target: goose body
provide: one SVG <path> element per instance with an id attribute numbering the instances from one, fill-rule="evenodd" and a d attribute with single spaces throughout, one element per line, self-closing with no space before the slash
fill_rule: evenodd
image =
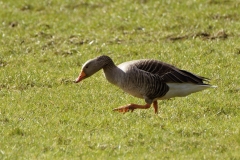
<path id="1" fill-rule="evenodd" d="M 106 79 L 111 83 L 117 86 L 126 92 L 136 97 L 141 98 L 145 100 L 146 104 L 144 105 L 131 104 L 114 109 L 116 111 L 123 112 L 132 111 L 137 108 L 142 109 L 146 109 L 150 107 L 152 102 L 156 113 L 158 112 L 158 107 L 157 100 L 161 100 L 168 99 L 175 97 L 183 97 L 195 92 L 197 92 L 213 86 L 210 85 L 203 82 L 208 80 L 208 79 L 194 74 L 190 72 L 176 68 L 176 67 L 166 63 L 156 60 L 147 59 L 137 60 L 125 62 L 117 66 L 114 63 L 110 57 L 104 55 L 99 57 L 92 59 L 88 61 L 83 65 L 82 70 L 79 76 L 75 81 L 77 83 L 86 78 L 89 77 L 101 69 L 103 69 Z"/>

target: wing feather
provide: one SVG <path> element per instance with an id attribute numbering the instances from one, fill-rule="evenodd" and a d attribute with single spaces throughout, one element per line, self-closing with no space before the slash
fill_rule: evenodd
<path id="1" fill-rule="evenodd" d="M 189 83 L 200 84 L 204 85 L 205 84 L 204 81 L 208 82 L 208 79 L 204 77 L 196 75 L 190 72 L 183 70 L 181 70 L 172 65 L 160 61 L 154 60 L 139 60 L 134 64 L 137 68 L 146 72 L 148 72 L 152 74 L 160 76 L 161 82 L 168 83 Z"/>

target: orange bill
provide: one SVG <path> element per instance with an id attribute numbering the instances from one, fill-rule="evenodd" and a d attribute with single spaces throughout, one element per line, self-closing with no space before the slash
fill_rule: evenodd
<path id="1" fill-rule="evenodd" d="M 86 75 L 82 70 L 79 76 L 75 81 L 75 83 L 77 83 L 84 79 L 84 78 Z"/>

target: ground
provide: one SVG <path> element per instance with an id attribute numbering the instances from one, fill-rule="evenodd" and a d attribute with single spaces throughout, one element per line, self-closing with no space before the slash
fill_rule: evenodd
<path id="1" fill-rule="evenodd" d="M 239 102 L 240 92 L 240 74 L 239 70 L 240 52 L 240 28 L 239 13 L 240 1 L 203 0 L 189 1 L 191 0 L 180 1 L 116 0 L 117 1 L 97 0 L 68 1 L 60 0 L 45 1 L 29 0 L 22 1 L 8 0 L 0 0 L 0 90 L 0 159 L 240 159 L 240 134 L 239 130 L 240 122 L 240 106 Z M 138 110 L 124 114 L 113 112 L 111 109 L 131 103 L 144 104 L 144 101 L 133 97 L 107 82 L 101 71 L 79 84 L 72 83 L 78 75 L 82 66 L 87 60 L 103 54 L 110 56 L 116 64 L 135 59 L 149 58 L 163 61 L 192 72 L 211 79 L 210 83 L 219 87 L 210 89 L 182 98 L 176 98 L 159 102 L 159 115 L 154 114 L 153 106 L 147 110 Z"/>

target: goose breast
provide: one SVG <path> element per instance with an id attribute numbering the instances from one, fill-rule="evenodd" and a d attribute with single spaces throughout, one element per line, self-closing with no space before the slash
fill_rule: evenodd
<path id="1" fill-rule="evenodd" d="M 157 97 L 161 97 L 165 95 L 168 90 L 168 86 L 164 83 L 161 83 L 161 79 L 160 76 L 145 71 L 138 68 L 137 64 L 146 62 L 146 60 L 137 60 L 135 61 L 131 61 L 120 64 L 118 67 L 122 72 L 122 77 L 119 78 L 120 83 L 117 84 L 119 84 L 118 86 L 126 92 L 136 97 L 146 99 L 153 99 Z"/>

